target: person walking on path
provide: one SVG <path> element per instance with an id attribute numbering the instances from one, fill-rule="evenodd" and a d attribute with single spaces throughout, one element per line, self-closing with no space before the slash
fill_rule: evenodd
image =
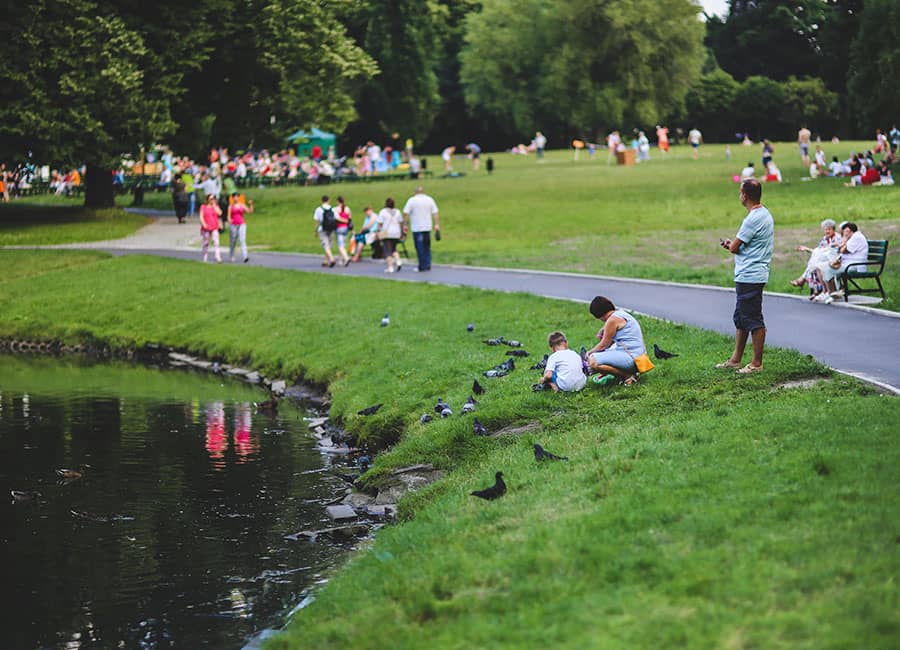
<path id="1" fill-rule="evenodd" d="M 440 238 L 439 212 L 435 201 L 432 197 L 424 193 L 422 186 L 416 188 L 413 196 L 408 199 L 403 210 L 407 227 L 412 231 L 414 243 L 417 255 L 418 265 L 417 271 L 421 272 L 430 271 L 432 262 L 431 249 L 431 232 L 434 228 L 436 240 Z"/>
<path id="2" fill-rule="evenodd" d="M 207 194 L 205 204 L 201 206 L 200 213 L 202 245 L 202 258 L 203 262 L 208 262 L 208 249 L 211 238 L 214 248 L 214 253 L 217 264 L 222 262 L 220 250 L 219 237 L 219 219 L 221 215 L 221 209 L 218 204 L 214 194 Z"/>
<path id="3" fill-rule="evenodd" d="M 397 249 L 397 245 L 405 230 L 404 217 L 395 207 L 394 198 L 388 197 L 385 201 L 385 207 L 380 211 L 377 220 L 384 250 L 384 255 L 387 265 L 384 273 L 393 273 L 402 269 L 402 260 Z"/>
<path id="4" fill-rule="evenodd" d="M 322 266 L 334 267 L 336 262 L 331 249 L 331 236 L 337 229 L 337 218 L 334 210 L 329 201 L 329 196 L 323 195 L 321 201 L 321 205 L 316 208 L 313 217 L 317 224 L 316 231 L 319 237 L 325 256 Z"/>
<path id="5" fill-rule="evenodd" d="M 249 260 L 246 242 L 246 227 L 245 214 L 251 214 L 254 210 L 253 201 L 249 199 L 246 205 L 240 201 L 240 196 L 236 191 L 231 195 L 232 201 L 228 208 L 227 220 L 229 225 L 229 237 L 230 261 L 235 263 L 235 247 L 239 243 L 243 261 L 246 264 Z"/>
<path id="6" fill-rule="evenodd" d="M 770 264 L 774 248 L 774 220 L 768 209 L 761 205 L 762 186 L 759 181 L 753 179 L 742 181 L 739 200 L 748 211 L 734 240 L 721 240 L 721 246 L 735 255 L 734 276 L 736 292 L 736 305 L 733 317 L 736 330 L 734 352 L 728 360 L 715 366 L 718 368 L 735 368 L 739 374 L 748 374 L 761 371 L 763 366 L 763 355 L 766 333 L 762 310 L 763 289 L 768 280 Z M 748 337 L 752 337 L 752 361 L 742 367 L 742 359 Z"/>
<path id="7" fill-rule="evenodd" d="M 343 197 L 338 195 L 337 199 L 338 205 L 336 209 L 336 217 L 337 221 L 336 238 L 341 266 L 347 266 L 350 264 L 350 257 L 347 252 L 346 241 L 352 223 L 351 210 L 347 206 Z"/>

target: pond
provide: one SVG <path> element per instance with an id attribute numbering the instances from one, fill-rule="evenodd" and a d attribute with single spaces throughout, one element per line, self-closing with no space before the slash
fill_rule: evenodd
<path id="1" fill-rule="evenodd" d="M 334 545 L 286 539 L 290 533 L 329 526 L 324 506 L 346 487 L 331 464 L 349 461 L 322 456 L 304 421 L 315 412 L 282 404 L 278 414 L 258 413 L 253 403 L 268 399 L 263 390 L 213 375 L 121 364 L 97 364 L 78 358 L 0 357 L 0 547 L 4 567 L 0 572 L 5 600 L 1 648 L 240 648 L 256 630 L 281 623 L 285 615 L 347 550 Z"/>

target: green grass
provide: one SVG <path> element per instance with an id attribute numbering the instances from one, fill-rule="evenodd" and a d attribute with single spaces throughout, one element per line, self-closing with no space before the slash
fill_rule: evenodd
<path id="1" fill-rule="evenodd" d="M 0 205 L 0 246 L 40 246 L 104 240 L 121 238 L 131 234 L 149 222 L 147 218 L 131 214 L 118 209 L 86 210 L 80 205 L 73 204 L 74 199 L 66 199 L 58 197 L 42 196 Z"/>
<path id="2" fill-rule="evenodd" d="M 490 177 L 483 169 L 474 174 L 468 161 L 459 157 L 454 166 L 467 174 L 464 178 L 423 180 L 423 184 L 439 203 L 444 239 L 433 247 L 437 263 L 529 268 L 732 286 L 732 259 L 717 246 L 720 237 L 733 237 L 745 213 L 737 200 L 738 186 L 730 179 L 751 159 L 760 167 L 760 147 L 732 146 L 732 160 L 725 161 L 723 145 L 704 145 L 699 160 L 692 160 L 689 147 L 675 147 L 664 160 L 654 149 L 651 162 L 631 167 L 607 166 L 605 152 L 591 160 L 585 152 L 577 162 L 569 151 L 550 151 L 541 164 L 535 158 L 493 153 L 497 169 Z M 822 236 L 818 224 L 825 218 L 856 221 L 869 239 L 898 239 L 900 218 L 895 207 L 900 199 L 900 187 L 844 188 L 842 179 L 799 180 L 806 175 L 794 143 L 775 143 L 775 152 L 786 182 L 764 187 L 763 200 L 776 218 L 776 248 L 768 290 L 801 294 L 805 291 L 788 286 L 804 269 L 807 257 L 793 249 L 799 244 L 814 246 Z M 248 238 L 251 247 L 319 254 L 320 249 L 311 217 L 322 193 L 345 196 L 359 224 L 366 204 L 379 209 L 389 195 L 401 206 L 417 184 L 411 181 L 386 181 L 314 187 L 249 190 L 258 210 L 250 217 Z M 900 262 L 894 245 L 882 279 L 888 297 L 882 307 L 900 310 Z M 848 142 L 823 145 L 829 159 L 872 146 L 868 142 Z M 172 209 L 169 193 L 146 193 L 145 207 Z M 430 156 L 431 167 L 439 166 L 439 157 Z M 122 196 L 119 205 L 128 205 L 132 197 Z M 104 230 L 91 239 L 104 239 L 109 236 Z M 43 233 L 35 237 L 36 243 L 47 243 Z M 0 244 L 8 243 L 0 228 Z"/>
<path id="3" fill-rule="evenodd" d="M 598 326 L 583 305 L 525 295 L 249 268 L 215 267 L 171 260 L 2 251 L 0 259 L 16 272 L 0 285 L 0 335 L 76 341 L 102 339 L 121 346 L 160 342 L 262 369 L 268 373 L 328 383 L 333 396 L 331 415 L 371 446 L 400 441 L 379 458 L 366 483 L 374 486 L 392 467 L 428 461 L 449 472 L 445 478 L 401 502 L 402 523 L 381 530 L 371 547 L 357 553 L 269 648 L 321 647 L 346 648 L 594 647 L 603 648 L 893 648 L 898 642 L 897 540 L 900 511 L 895 471 L 900 457 L 894 441 L 900 403 L 848 378 L 834 375 L 807 356 L 784 350 L 767 350 L 765 373 L 744 377 L 711 368 L 732 350 L 728 337 L 647 318 L 641 320 L 647 341 L 680 352 L 630 388 L 590 386 L 578 395 L 535 394 L 528 389 L 538 376 L 525 358 L 508 378 L 481 379 L 480 372 L 506 357 L 480 340 L 501 334 L 520 339 L 538 359 L 549 331 L 562 327 L 575 347 L 592 340 Z M 421 426 L 417 418 L 443 396 L 458 410 L 477 376 L 487 388 L 476 413 L 492 432 L 509 425 L 539 423 L 537 433 L 474 438 L 469 417 L 458 416 Z M 497 469 L 505 471 L 510 493 L 496 503 L 481 502 L 467 492 L 490 484 Z M 567 464 L 537 465 L 529 447 L 535 441 L 572 459 Z M 779 388 L 784 381 L 819 378 L 812 388 Z M 377 401 L 386 405 L 368 419 L 355 412 Z M 391 327 L 378 327 L 383 312 L 391 311 Z"/>

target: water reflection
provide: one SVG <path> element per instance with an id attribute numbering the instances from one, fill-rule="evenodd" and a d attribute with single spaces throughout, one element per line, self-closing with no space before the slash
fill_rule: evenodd
<path id="1" fill-rule="evenodd" d="M 0 648 L 240 648 L 244 638 L 255 630 L 278 622 L 341 551 L 332 547 L 286 540 L 288 534 L 329 525 L 323 507 L 342 486 L 307 434 L 303 412 L 284 407 L 279 414 L 257 414 L 252 406 L 263 394 L 244 385 L 177 371 L 162 371 L 126 366 L 94 366 L 73 360 L 19 359 L 0 356 L 0 495 L 15 491 L 27 499 L 0 498 L 0 551 L 4 558 L 3 589 L 14 596 L 1 611 L 5 639 Z M 87 467 L 79 479 L 59 483 L 56 469 Z"/>

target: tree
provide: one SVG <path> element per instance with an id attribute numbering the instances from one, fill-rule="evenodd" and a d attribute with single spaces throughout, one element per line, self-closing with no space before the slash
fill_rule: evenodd
<path id="1" fill-rule="evenodd" d="M 719 67 L 707 74 L 704 74 L 691 88 L 686 98 L 687 112 L 693 124 L 701 125 L 709 140 L 722 139 L 729 139 L 732 134 L 736 125 L 734 121 L 734 102 L 739 86 L 732 76 Z"/>
<path id="2" fill-rule="evenodd" d="M 866 0 L 865 9 L 861 18 L 859 31 L 852 44 L 850 56 L 851 63 L 848 84 L 854 121 L 862 131 L 871 134 L 875 128 L 888 129 L 897 122 L 897 112 L 900 105 L 900 35 L 900 4 L 895 0 Z"/>
<path id="3" fill-rule="evenodd" d="M 756 140 L 764 138 L 774 138 L 779 128 L 778 116 L 783 107 L 784 97 L 782 85 L 775 81 L 766 77 L 758 76 L 750 76 L 739 87 L 735 96 L 735 118 L 739 124 L 739 131 L 749 131 Z"/>
<path id="4" fill-rule="evenodd" d="M 470 108 L 494 115 L 521 133 L 540 129 L 560 134 L 578 133 L 598 127 L 620 128 L 624 125 L 652 124 L 682 107 L 689 84 L 698 76 L 703 54 L 701 43 L 704 27 L 697 17 L 697 6 L 688 0 L 639 0 L 630 3 L 584 0 L 499 0 L 469 17 L 461 74 Z"/>
<path id="5" fill-rule="evenodd" d="M 782 86 L 784 104 L 779 114 L 783 130 L 780 135 L 792 135 L 799 127 L 804 125 L 820 134 L 824 133 L 831 134 L 837 125 L 838 105 L 838 95 L 826 88 L 823 80 L 818 78 L 799 80 L 791 76 Z"/>
<path id="6" fill-rule="evenodd" d="M 100 13 L 97 5 L 89 0 L 36 0 L 21 5 L 3 21 L 1 33 L 6 47 L 17 54 L 0 67 L 0 118 L 5 126 L 0 141 L 0 153 L 7 159 L 20 160 L 26 156 L 69 164 L 87 164 L 85 205 L 93 207 L 109 206 L 113 203 L 111 170 L 122 152 L 133 150 L 136 143 L 153 141 L 173 131 L 175 126 L 168 111 L 173 88 L 163 83 L 165 76 L 155 66 L 155 60 L 141 35 L 128 27 L 119 16 Z"/>

